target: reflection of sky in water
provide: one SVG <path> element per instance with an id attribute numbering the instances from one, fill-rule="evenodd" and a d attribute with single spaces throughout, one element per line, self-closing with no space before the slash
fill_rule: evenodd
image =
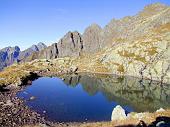
<path id="1" fill-rule="evenodd" d="M 127 91 L 121 93 L 121 96 L 118 96 L 120 91 L 117 93 L 113 90 L 117 88 L 111 87 L 109 90 L 109 84 L 103 83 L 101 79 L 97 79 L 86 76 L 70 78 L 66 76 L 64 82 L 58 78 L 39 78 L 38 80 L 34 81 L 32 85 L 27 87 L 26 89 L 18 94 L 19 97 L 23 97 L 26 101 L 32 96 L 36 96 L 36 100 L 28 101 L 25 103 L 32 108 L 40 113 L 46 111 L 47 117 L 51 120 L 67 122 L 72 121 L 106 121 L 110 120 L 112 111 L 115 106 L 119 104 L 126 110 L 126 114 L 132 111 L 142 108 L 142 110 L 149 110 L 142 107 L 141 104 L 136 105 L 130 102 L 126 101 Z M 140 101 L 140 94 L 139 97 Z"/>

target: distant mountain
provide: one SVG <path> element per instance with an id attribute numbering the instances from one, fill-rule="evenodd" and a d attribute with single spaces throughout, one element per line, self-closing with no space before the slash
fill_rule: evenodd
<path id="1" fill-rule="evenodd" d="M 23 51 L 20 51 L 20 48 L 18 46 L 12 47 L 7 47 L 0 50 L 0 70 L 4 69 L 3 68 L 12 64 L 15 62 L 23 61 L 33 53 L 36 52 L 40 51 L 47 47 L 45 44 L 40 42 L 41 43 L 39 43 L 36 45 L 34 45 L 27 49 Z"/>
<path id="2" fill-rule="evenodd" d="M 18 57 L 19 62 L 20 61 L 23 61 L 33 53 L 38 52 L 48 47 L 43 43 L 41 42 L 36 45 L 33 45 L 29 48 L 21 52 L 20 53 Z"/>
<path id="3" fill-rule="evenodd" d="M 5 67 L 12 64 L 13 62 L 17 60 L 18 57 L 20 52 L 20 48 L 17 46 L 13 47 L 7 47 L 0 50 L 0 70 L 4 68 L 2 67 Z"/>

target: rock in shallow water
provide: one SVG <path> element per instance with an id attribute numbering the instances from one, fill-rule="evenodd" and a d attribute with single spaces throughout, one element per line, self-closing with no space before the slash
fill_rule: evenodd
<path id="1" fill-rule="evenodd" d="M 125 110 L 119 105 L 117 105 L 113 110 L 112 112 L 111 121 L 118 120 L 122 120 L 127 118 L 126 113 L 125 115 Z"/>
<path id="2" fill-rule="evenodd" d="M 35 100 L 37 98 L 35 96 L 31 96 L 29 100 Z"/>

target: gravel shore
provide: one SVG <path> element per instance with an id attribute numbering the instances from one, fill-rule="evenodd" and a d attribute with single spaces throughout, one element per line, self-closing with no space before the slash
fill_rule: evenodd
<path id="1" fill-rule="evenodd" d="M 24 105 L 24 101 L 15 96 L 17 95 L 15 94 L 20 90 L 15 88 L 16 89 L 11 89 L 1 90 L 0 95 L 0 126 L 3 127 L 16 127 L 25 125 L 30 124 L 28 125 L 33 125 L 39 123 L 45 123 L 45 121 L 43 117 L 42 117 L 37 113 L 31 110 L 26 106 Z"/>

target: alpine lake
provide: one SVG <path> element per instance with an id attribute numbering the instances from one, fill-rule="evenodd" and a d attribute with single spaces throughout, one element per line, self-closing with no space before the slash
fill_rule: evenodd
<path id="1" fill-rule="evenodd" d="M 48 120 L 56 122 L 83 122 L 90 121 L 88 122 L 105 121 L 110 121 L 113 108 L 117 106 L 117 105 L 121 105 L 127 113 L 132 112 L 153 112 L 161 108 L 165 109 L 170 108 L 170 85 L 166 84 L 160 85 L 160 83 L 148 80 L 141 80 L 137 78 L 129 77 L 119 77 L 114 75 L 94 74 L 83 73 L 81 74 L 67 75 L 63 75 L 59 77 L 41 77 L 33 81 L 31 85 L 26 86 L 23 90 L 17 93 L 17 96 L 22 99 L 25 100 L 25 104 L 33 110 L 45 116 Z"/>

